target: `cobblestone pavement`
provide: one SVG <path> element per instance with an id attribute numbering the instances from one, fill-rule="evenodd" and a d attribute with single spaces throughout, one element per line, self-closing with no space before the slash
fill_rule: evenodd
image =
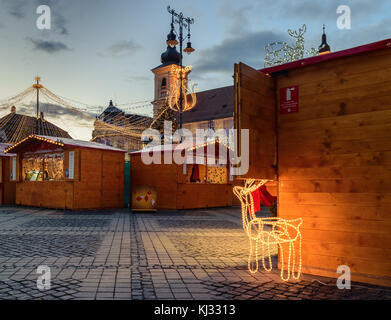
<path id="1" fill-rule="evenodd" d="M 276 267 L 271 273 L 262 271 L 251 275 L 247 269 L 248 240 L 241 227 L 239 208 L 230 208 L 134 214 L 126 210 L 73 212 L 21 207 L 0 207 L 0 299 L 281 299 L 391 299 L 391 289 L 352 283 L 352 290 L 337 290 L 335 280 L 303 275 L 300 281 L 287 283 L 281 281 Z M 37 268 L 41 265 L 48 265 L 51 271 L 51 289 L 42 291 L 37 289 Z"/>

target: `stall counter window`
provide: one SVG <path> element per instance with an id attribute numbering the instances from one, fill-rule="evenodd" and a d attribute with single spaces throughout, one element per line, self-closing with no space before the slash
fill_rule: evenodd
<path id="1" fill-rule="evenodd" d="M 22 159 L 22 179 L 25 181 L 59 181 L 64 180 L 64 153 L 52 153 L 48 154 L 25 154 Z"/>
<path id="2" fill-rule="evenodd" d="M 219 184 L 228 184 L 228 171 L 226 165 L 211 165 L 193 164 L 189 164 L 186 177 L 186 183 L 196 183 Z"/>

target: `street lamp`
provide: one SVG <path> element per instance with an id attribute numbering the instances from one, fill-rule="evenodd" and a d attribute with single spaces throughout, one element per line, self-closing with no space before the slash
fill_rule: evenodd
<path id="1" fill-rule="evenodd" d="M 174 27 L 174 23 L 177 23 L 179 26 L 179 39 L 180 51 L 180 85 L 179 108 L 179 124 L 181 130 L 182 128 L 182 121 L 183 99 L 183 77 L 182 73 L 183 67 L 182 61 L 183 57 L 183 51 L 189 54 L 190 54 L 196 50 L 191 46 L 190 37 L 190 25 L 194 23 L 194 18 L 184 17 L 182 12 L 178 13 L 173 9 L 171 9 L 169 5 L 167 8 L 168 12 L 172 15 L 171 30 L 167 38 L 167 44 L 172 47 L 176 46 L 179 43 L 176 39 L 175 31 Z M 188 31 L 187 38 L 188 40 L 186 48 L 183 50 L 183 43 L 184 39 L 183 34 L 183 30 L 184 26 Z"/>

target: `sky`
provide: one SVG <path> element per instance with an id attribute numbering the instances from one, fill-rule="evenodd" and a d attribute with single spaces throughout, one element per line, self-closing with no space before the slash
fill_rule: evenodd
<path id="1" fill-rule="evenodd" d="M 195 19 L 195 23 L 191 27 L 191 40 L 196 52 L 184 57 L 184 64 L 194 66 L 190 77 L 197 85 L 198 91 L 206 90 L 233 84 L 233 63 L 243 62 L 257 69 L 264 67 L 265 45 L 274 41 L 293 42 L 287 33 L 287 29 L 299 29 L 303 24 L 307 24 L 306 48 L 317 48 L 321 43 L 322 25 L 326 25 L 327 40 L 333 52 L 391 37 L 391 1 L 385 0 L 243 0 L 239 1 L 223 0 L 142 0 L 0 0 L 0 102 L 19 93 L 31 85 L 36 75 L 40 76 L 44 85 L 58 95 L 74 102 L 75 106 L 89 110 L 85 117 L 52 107 L 47 113 L 48 120 L 58 124 L 76 138 L 90 140 L 95 106 L 106 106 L 111 98 L 116 104 L 131 107 L 133 102 L 153 100 L 154 81 L 151 69 L 160 64 L 160 54 L 166 50 L 165 40 L 170 28 L 170 16 L 166 9 L 167 5 Z M 44 4 L 51 8 L 51 30 L 40 30 L 35 26 L 39 16 L 36 12 L 37 7 Z M 351 30 L 339 30 L 336 23 L 339 15 L 336 11 L 339 5 L 348 5 L 351 9 Z M 151 108 L 134 108 L 134 112 L 146 114 L 151 113 Z"/>

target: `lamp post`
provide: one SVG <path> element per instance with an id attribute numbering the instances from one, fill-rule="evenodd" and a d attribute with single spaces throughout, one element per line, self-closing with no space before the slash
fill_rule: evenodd
<path id="1" fill-rule="evenodd" d="M 182 128 L 182 121 L 183 99 L 183 66 L 182 62 L 183 58 L 183 51 L 189 54 L 190 54 L 196 50 L 191 46 L 190 37 L 190 25 L 194 23 L 194 19 L 189 17 L 184 17 L 183 12 L 177 13 L 173 8 L 172 10 L 169 5 L 167 8 L 168 12 L 172 15 L 171 30 L 169 35 L 167 39 L 167 44 L 172 47 L 177 46 L 178 42 L 175 35 L 174 23 L 177 23 L 179 26 L 179 32 L 180 58 L 180 85 L 179 108 L 179 124 L 181 130 Z M 188 31 L 187 38 L 188 40 L 186 48 L 183 50 L 183 43 L 184 39 L 183 34 L 183 30 L 184 26 Z"/>

